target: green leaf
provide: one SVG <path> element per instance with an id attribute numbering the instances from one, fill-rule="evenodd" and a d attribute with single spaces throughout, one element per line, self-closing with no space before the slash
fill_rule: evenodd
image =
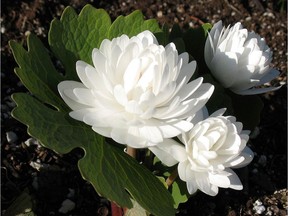
<path id="1" fill-rule="evenodd" d="M 207 23 L 205 25 L 204 23 L 201 27 L 195 28 L 191 28 L 186 31 L 183 35 L 183 37 L 185 44 L 186 50 L 189 54 L 193 56 L 193 57 L 197 62 L 197 64 L 199 68 L 199 72 L 203 74 L 203 73 L 207 73 L 209 71 L 206 65 L 204 57 L 204 49 L 208 30 L 212 27 L 211 24 Z"/>
<path id="2" fill-rule="evenodd" d="M 130 195 L 144 208 L 151 213 L 155 215 L 174 215 L 173 200 L 170 194 L 163 185 L 150 171 L 140 164 L 134 159 L 116 147 L 105 143 L 104 138 L 92 131 L 90 126 L 69 117 L 67 113 L 56 111 L 51 109 L 36 99 L 29 95 L 24 93 L 16 93 L 11 96 L 18 106 L 12 112 L 12 116 L 28 126 L 28 133 L 32 136 L 40 140 L 44 146 L 62 154 L 67 153 L 73 149 L 79 147 L 83 149 L 85 153 L 84 157 L 79 161 L 78 165 L 83 178 L 91 182 L 99 194 L 112 200 L 122 206 L 131 208 L 132 204 L 130 199 Z"/>
<path id="3" fill-rule="evenodd" d="M 183 37 L 183 33 L 179 25 L 178 24 L 174 24 L 169 35 L 169 41 L 172 41 L 177 38 L 181 38 Z"/>
<path id="4" fill-rule="evenodd" d="M 188 193 L 187 189 L 186 182 L 183 181 L 178 177 L 173 183 L 170 190 L 175 203 L 173 207 L 177 209 L 180 203 L 184 203 L 188 200 L 191 195 Z"/>
<path id="5" fill-rule="evenodd" d="M 216 111 L 222 108 L 226 108 L 227 109 L 225 113 L 225 115 L 232 115 L 234 114 L 234 110 L 231 97 L 230 96 L 220 83 L 219 83 L 213 78 L 211 74 L 203 74 L 204 82 L 212 84 L 215 88 L 213 93 L 212 95 L 206 104 L 206 106 L 209 112 L 209 114 L 211 114 Z"/>
<path id="6" fill-rule="evenodd" d="M 111 24 L 110 18 L 106 11 L 102 9 L 96 9 L 90 5 L 86 5 L 80 12 L 79 17 L 76 13 L 73 8 L 69 7 L 66 8 L 63 13 L 60 20 L 54 19 L 51 24 L 49 32 L 48 37 L 49 44 L 53 52 L 57 58 L 61 61 L 64 66 L 66 74 L 66 79 L 70 79 L 77 80 L 78 78 L 76 75 L 75 66 L 75 62 L 80 59 L 90 64 L 92 63 L 92 52 L 93 48 L 98 48 L 103 40 L 105 38 Z"/>
<path id="7" fill-rule="evenodd" d="M 144 29 L 148 29 L 152 31 L 158 31 L 153 20 L 144 21 L 140 12 L 136 12 L 132 15 L 121 18 L 125 24 L 121 24 L 121 31 L 117 28 L 116 24 L 110 25 L 110 18 L 104 10 L 94 8 L 89 5 L 84 7 L 79 16 L 69 7 L 65 9 L 60 21 L 53 20 L 49 33 L 49 43 L 54 54 L 63 64 L 65 68 L 65 75 L 63 76 L 55 70 L 47 50 L 36 36 L 32 35 L 28 36 L 28 52 L 17 42 L 10 42 L 14 57 L 19 66 L 15 71 L 23 83 L 32 94 L 16 93 L 12 97 L 18 106 L 12 112 L 12 116 L 28 126 L 28 133 L 39 140 L 45 146 L 59 153 L 64 154 L 78 147 L 83 149 L 85 153 L 84 157 L 78 162 L 79 169 L 83 177 L 92 184 L 97 192 L 124 207 L 132 208 L 131 198 L 135 200 L 149 212 L 155 215 L 174 215 L 173 198 L 160 181 L 147 169 L 117 147 L 104 142 L 104 138 L 93 131 L 91 127 L 69 117 L 69 109 L 60 97 L 57 91 L 57 86 L 60 81 L 68 79 L 78 80 L 75 68 L 75 63 L 79 59 L 91 62 L 91 54 L 93 47 L 97 48 L 108 33 L 112 36 L 120 35 L 122 30 L 126 33 L 130 32 L 130 36 L 138 33 Z M 137 26 L 131 24 L 135 18 L 137 22 Z"/>
<path id="8" fill-rule="evenodd" d="M 127 34 L 130 37 L 136 35 L 145 30 L 149 30 L 154 33 L 162 31 L 155 19 L 145 20 L 143 15 L 140 11 L 136 11 L 125 17 L 120 15 L 111 25 L 111 20 L 107 12 L 102 9 L 96 9 L 90 5 L 86 5 L 81 11 L 78 16 L 72 7 L 67 7 L 63 13 L 60 20 L 54 19 L 51 24 L 48 36 L 49 44 L 54 54 L 62 63 L 65 69 L 65 79 L 78 80 L 75 67 L 76 60 L 82 60 L 92 65 L 92 50 L 95 48 L 99 48 L 101 43 L 105 38 L 110 39 L 117 37 L 123 34 Z"/>
<path id="9" fill-rule="evenodd" d="M 156 37 L 159 44 L 165 47 L 169 42 L 169 29 L 168 25 L 164 24 L 161 29 L 161 32 L 155 32 L 155 37 Z"/>
<path id="10" fill-rule="evenodd" d="M 159 32 L 161 31 L 160 27 L 155 19 L 152 19 L 144 21 L 144 17 L 142 13 L 138 10 L 136 10 L 129 15 L 125 17 L 123 16 L 119 16 L 113 23 L 110 28 L 108 33 L 107 38 L 111 39 L 119 36 L 123 34 L 125 34 L 129 36 L 130 37 L 136 35 L 141 32 L 145 30 L 149 30 L 154 33 Z"/>
<path id="11" fill-rule="evenodd" d="M 169 188 L 168 188 L 173 198 L 174 202 L 174 208 L 177 209 L 180 203 L 184 203 L 188 200 L 191 195 L 189 194 L 187 189 L 186 182 L 182 181 L 178 176 Z M 170 167 L 168 167 L 162 164 L 160 160 L 156 157 L 155 157 L 153 161 L 154 167 L 154 172 L 161 177 L 159 177 L 158 177 L 161 181 L 163 185 L 167 188 L 168 186 L 166 183 L 166 178 L 168 178 L 171 174 L 173 172 L 177 169 L 177 165 Z M 164 178 L 162 176 L 166 177 Z"/>
<path id="12" fill-rule="evenodd" d="M 19 44 L 11 40 L 9 43 L 13 53 L 15 60 L 19 66 L 19 68 L 15 68 L 15 74 L 19 77 L 21 81 L 28 90 L 39 99 L 45 103 L 49 104 L 53 106 L 57 104 L 59 109 L 67 109 L 67 107 L 63 100 L 58 97 L 57 84 L 64 79 L 56 70 L 49 56 L 48 52 L 39 39 L 34 35 L 30 34 L 27 40 L 28 48 L 28 52 Z"/>

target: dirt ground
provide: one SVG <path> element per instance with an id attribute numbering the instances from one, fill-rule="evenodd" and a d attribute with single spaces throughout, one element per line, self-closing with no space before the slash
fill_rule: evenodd
<path id="1" fill-rule="evenodd" d="M 36 140 L 31 140 L 26 131 L 26 127 L 12 118 L 9 114 L 15 105 L 11 100 L 10 95 L 15 92 L 23 92 L 27 91 L 13 72 L 16 65 L 7 44 L 9 40 L 14 40 L 24 43 L 28 32 L 34 32 L 47 46 L 47 35 L 50 23 L 54 17 L 59 18 L 64 8 L 69 5 L 74 7 L 78 13 L 84 5 L 88 3 L 98 8 L 104 8 L 114 20 L 118 15 L 126 15 L 139 8 L 147 18 L 156 18 L 161 25 L 165 23 L 171 26 L 175 22 L 184 28 L 199 26 L 200 21 L 214 23 L 221 19 L 226 25 L 235 23 L 239 21 L 247 28 L 256 32 L 266 39 L 269 46 L 273 51 L 273 66 L 281 72 L 280 78 L 273 82 L 284 84 L 282 88 L 276 92 L 265 94 L 261 96 L 264 103 L 264 108 L 261 115 L 261 121 L 250 140 L 249 145 L 256 155 L 253 161 L 247 168 L 238 170 L 238 174 L 243 182 L 244 190 L 240 191 L 221 189 L 219 194 L 215 197 L 210 197 L 200 192 L 190 198 L 188 202 L 179 206 L 178 216 L 191 215 L 195 216 L 222 215 L 232 216 L 239 215 L 286 215 L 288 207 L 287 198 L 287 89 L 286 81 L 287 69 L 287 5 L 286 0 L 205 0 L 198 1 L 190 0 L 168 0 L 164 1 L 156 0 L 137 1 L 129 0 L 94 1 L 76 0 L 69 1 L 63 0 L 27 0 L 21 1 L 16 0 L 12 1 L 2 1 L 1 26 L 1 142 L 1 211 L 2 215 L 21 194 L 25 190 L 35 214 L 40 216 L 51 215 L 68 215 L 79 216 L 110 215 L 110 208 L 109 203 L 106 199 L 99 197 L 90 184 L 82 179 L 77 167 L 77 161 L 82 157 L 83 152 L 77 149 L 66 155 L 58 155 L 51 151 L 40 146 Z M 75 204 L 74 209 L 65 214 L 59 212 L 62 202 L 68 198 Z"/>

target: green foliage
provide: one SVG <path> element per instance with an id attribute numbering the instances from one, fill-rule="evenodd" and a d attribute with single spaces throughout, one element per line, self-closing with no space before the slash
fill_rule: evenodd
<path id="1" fill-rule="evenodd" d="M 204 24 L 200 27 L 196 28 L 192 28 L 188 29 L 184 34 L 183 32 L 183 39 L 185 43 L 186 49 L 186 50 L 197 62 L 197 64 L 199 68 L 199 75 L 202 76 L 202 74 L 207 73 L 208 69 L 205 62 L 204 57 L 204 49 L 208 30 L 212 28 L 212 24 L 207 23 L 205 24 Z"/>
<path id="2" fill-rule="evenodd" d="M 91 55 L 93 48 L 99 47 L 102 41 L 106 36 L 108 30 L 111 25 L 111 21 L 109 16 L 105 10 L 101 9 L 96 9 L 89 5 L 86 5 L 82 10 L 78 16 L 72 7 L 67 7 L 63 13 L 60 20 L 54 19 L 51 23 L 50 29 L 49 31 L 48 40 L 50 47 L 57 59 L 61 61 L 65 69 L 66 74 L 66 79 L 70 79 L 77 80 L 78 78 L 75 70 L 75 62 L 80 59 L 88 63 L 92 63 L 92 55 Z"/>
<path id="3" fill-rule="evenodd" d="M 154 172 L 158 174 L 156 175 L 163 176 L 165 177 L 158 177 L 165 186 L 166 187 L 168 188 L 174 200 L 174 208 L 176 208 L 177 209 L 180 203 L 185 203 L 191 195 L 188 193 L 186 185 L 186 182 L 182 181 L 178 176 L 169 188 L 167 186 L 165 178 L 167 178 L 177 169 L 177 165 L 176 165 L 172 167 L 168 167 L 162 164 L 160 160 L 156 157 L 155 157 L 153 161 L 154 167 Z"/>
<path id="4" fill-rule="evenodd" d="M 211 74 L 204 74 L 203 77 L 204 78 L 204 82 L 213 84 L 215 88 L 213 93 L 212 95 L 206 104 L 206 106 L 209 112 L 209 114 L 211 114 L 219 109 L 224 108 L 226 108 L 227 109 L 225 113 L 225 115 L 232 115 L 234 114 L 234 110 L 231 97 L 227 94 L 225 89 L 223 88 L 221 84 L 220 84 L 213 78 Z"/>
<path id="5" fill-rule="evenodd" d="M 85 153 L 84 157 L 78 162 L 79 169 L 84 179 L 90 182 L 98 193 L 117 203 L 121 206 L 131 208 L 132 206 L 131 197 L 145 209 L 155 215 L 174 215 L 173 200 L 170 194 L 159 180 L 147 169 L 117 147 L 106 143 L 103 137 L 94 132 L 91 127 L 69 117 L 69 109 L 64 103 L 57 92 L 57 86 L 60 81 L 68 79 L 77 79 L 75 68 L 75 63 L 79 59 L 91 62 L 91 52 L 94 47 L 99 47 L 101 41 L 109 35 L 120 35 L 121 31 L 130 32 L 130 36 L 137 34 L 144 29 L 148 29 L 152 31 L 160 31 L 159 26 L 157 30 L 154 20 L 143 21 L 143 15 L 139 12 L 135 12 L 128 16 L 121 18 L 125 20 L 121 29 L 117 29 L 115 24 L 111 24 L 110 18 L 105 11 L 96 9 L 89 5 L 84 7 L 79 16 L 69 7 L 65 9 L 60 21 L 56 20 L 52 22 L 49 34 L 49 43 L 54 55 L 62 62 L 65 68 L 65 76 L 60 75 L 54 67 L 47 51 L 38 38 L 32 34 L 28 38 L 28 52 L 18 43 L 11 41 L 10 45 L 19 68 L 14 69 L 16 73 L 32 95 L 24 93 L 17 93 L 12 96 L 17 105 L 11 114 L 17 119 L 28 126 L 28 133 L 39 140 L 45 146 L 59 153 L 64 154 L 78 147 L 83 149 Z M 131 25 L 135 18 L 140 28 Z"/>
<path id="6" fill-rule="evenodd" d="M 52 21 L 49 33 L 49 44 L 54 54 L 63 63 L 66 73 L 66 78 L 70 78 L 74 80 L 78 79 L 75 72 L 75 62 L 80 59 L 88 63 L 92 64 L 92 50 L 99 47 L 104 38 L 111 39 L 117 37 L 123 34 L 126 34 L 130 37 L 136 35 L 145 30 L 149 30 L 152 32 L 160 32 L 161 30 L 156 21 L 152 19 L 144 21 L 143 15 L 140 11 L 136 11 L 125 17 L 120 15 L 112 24 L 110 18 L 106 11 L 102 9 L 96 9 L 89 5 L 86 5 L 82 10 L 78 16 L 72 7 L 67 7 L 62 14 L 60 21 L 56 19 Z"/>
<path id="7" fill-rule="evenodd" d="M 64 79 L 56 70 L 52 62 L 46 49 L 41 42 L 35 35 L 31 34 L 27 40 L 28 48 L 28 52 L 19 44 L 13 41 L 9 43 L 13 53 L 15 59 L 17 63 L 20 67 L 15 69 L 15 72 L 21 81 L 28 90 L 40 100 L 44 102 L 53 106 L 54 103 L 56 103 L 58 108 L 62 110 L 67 110 L 67 107 L 63 100 L 58 97 L 57 84 Z"/>
<path id="8" fill-rule="evenodd" d="M 144 19 L 143 15 L 140 11 L 136 10 L 129 15 L 125 17 L 123 16 L 119 16 L 113 23 L 109 29 L 107 36 L 108 40 L 119 36 L 123 34 L 125 34 L 129 36 L 130 37 L 136 35 L 141 32 L 145 30 L 149 30 L 154 33 L 162 31 L 161 30 L 156 20 L 152 19 L 144 21 Z"/>
<path id="9" fill-rule="evenodd" d="M 191 195 L 188 193 L 186 183 L 179 179 L 179 176 L 173 183 L 171 186 L 170 190 L 175 203 L 174 206 L 175 208 L 179 208 L 178 207 L 180 203 L 185 203 Z"/>

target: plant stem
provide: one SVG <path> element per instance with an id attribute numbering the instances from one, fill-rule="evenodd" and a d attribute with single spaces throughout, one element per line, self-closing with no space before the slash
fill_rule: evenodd
<path id="1" fill-rule="evenodd" d="M 178 176 L 178 172 L 177 167 L 170 175 L 166 180 L 166 183 L 168 187 L 170 187 Z"/>
<path id="2" fill-rule="evenodd" d="M 123 214 L 123 209 L 115 204 L 115 203 L 111 201 L 111 215 L 114 216 L 122 216 Z"/>
<path id="3" fill-rule="evenodd" d="M 126 153 L 131 156 L 131 157 L 136 158 L 137 154 L 137 153 L 136 149 L 131 147 L 127 146 L 127 150 Z"/>

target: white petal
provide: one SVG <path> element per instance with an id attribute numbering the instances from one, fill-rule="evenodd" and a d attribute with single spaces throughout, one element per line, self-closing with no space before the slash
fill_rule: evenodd
<path id="1" fill-rule="evenodd" d="M 116 87 L 115 85 L 114 92 L 114 96 L 117 102 L 123 106 L 125 106 L 126 105 L 128 101 L 126 93 L 124 89 L 121 85 L 117 85 Z"/>
<path id="2" fill-rule="evenodd" d="M 225 108 L 221 108 L 223 109 L 220 109 L 214 112 L 210 115 L 210 117 L 214 117 L 221 116 L 225 113 L 227 109 Z"/>
<path id="3" fill-rule="evenodd" d="M 138 80 L 140 76 L 140 70 L 141 64 L 140 59 L 134 59 L 128 66 L 124 74 L 123 81 L 124 79 L 124 87 L 126 92 L 128 92 L 136 85 Z"/>
<path id="4" fill-rule="evenodd" d="M 113 130 L 109 127 L 102 127 L 92 126 L 92 129 L 97 133 L 105 137 L 111 137 L 111 130 Z"/>
<path id="5" fill-rule="evenodd" d="M 182 66 L 176 82 L 179 83 L 185 78 L 186 78 L 186 83 L 188 82 L 194 73 L 196 69 L 197 63 L 196 65 L 196 61 L 192 61 L 188 64 L 185 64 Z"/>
<path id="6" fill-rule="evenodd" d="M 144 125 L 146 126 L 139 127 L 140 136 L 151 142 L 156 143 L 163 142 L 163 137 L 161 132 L 157 127 L 153 126 Z"/>
<path id="7" fill-rule="evenodd" d="M 125 145 L 127 144 L 128 146 L 127 141 L 127 129 L 117 128 L 112 128 L 110 136 L 112 139 L 121 144 L 125 144 Z"/>
<path id="8" fill-rule="evenodd" d="M 229 178 L 225 175 L 221 175 L 221 173 L 217 174 L 215 174 L 209 173 L 209 177 L 210 183 L 219 187 L 226 188 L 228 188 L 230 186 L 230 182 Z"/>
<path id="9" fill-rule="evenodd" d="M 245 166 L 249 164 L 253 160 L 254 154 L 252 150 L 248 147 L 245 147 L 241 153 L 240 156 L 243 157 L 244 157 L 243 163 L 242 161 L 241 163 L 236 165 L 232 164 L 230 164 L 234 167 L 232 168 L 240 168 Z M 232 163 L 232 162 L 233 161 L 229 162 Z"/>
<path id="10" fill-rule="evenodd" d="M 81 121 L 83 121 L 83 120 L 85 116 L 86 115 L 91 113 L 95 113 L 95 109 L 93 108 L 84 108 L 82 109 L 76 110 L 69 113 L 70 116 L 74 119 Z M 93 124 L 92 122 L 88 125 L 92 125 Z"/>
<path id="11" fill-rule="evenodd" d="M 90 80 L 89 76 L 88 78 L 87 75 L 87 70 L 89 74 L 90 73 L 97 73 L 97 72 L 94 67 L 82 61 L 77 61 L 76 64 L 76 70 L 79 77 L 82 83 L 88 88 L 94 88 L 93 80 Z"/>
<path id="12" fill-rule="evenodd" d="M 94 107 L 92 106 L 97 106 L 97 101 L 96 103 L 95 98 L 90 89 L 84 88 L 74 88 L 73 92 L 78 99 L 80 103 L 82 103 L 88 106 Z"/>
<path id="13" fill-rule="evenodd" d="M 172 166 L 176 164 L 178 162 L 182 162 L 186 160 L 187 160 L 187 158 L 186 151 L 184 146 L 178 143 L 172 139 L 164 139 L 162 143 L 158 143 L 155 147 L 151 147 L 149 148 L 162 162 L 168 166 Z"/>
<path id="14" fill-rule="evenodd" d="M 211 196 L 213 196 L 217 195 L 218 191 L 218 187 L 216 185 L 216 187 L 210 184 L 208 173 L 203 173 L 199 172 L 197 173 L 196 182 L 197 183 L 199 190 L 200 190 L 205 193 Z"/>
<path id="15" fill-rule="evenodd" d="M 190 165 L 188 160 L 183 160 L 185 161 L 179 162 L 178 167 L 178 174 L 180 179 L 184 181 L 188 181 L 191 179 L 188 179 L 186 173 L 187 175 L 187 170 L 191 172 Z"/>
<path id="16" fill-rule="evenodd" d="M 223 86 L 225 88 L 231 87 L 233 84 L 235 79 L 237 79 L 238 63 L 238 58 L 236 54 L 231 52 L 223 53 L 225 52 L 219 52 L 217 51 L 209 67 L 212 73 L 216 78 Z"/>
<path id="17" fill-rule="evenodd" d="M 95 68 L 98 73 L 106 73 L 106 58 L 103 54 L 102 52 L 97 49 L 95 49 L 97 48 L 93 49 L 92 54 L 92 58 L 93 64 Z"/>
<path id="18" fill-rule="evenodd" d="M 162 133 L 164 138 L 171 138 L 177 136 L 182 133 L 185 132 L 189 131 L 193 126 L 193 124 L 187 121 L 181 120 L 174 120 L 170 121 L 166 121 L 166 124 L 163 124 L 159 126 L 159 130 L 160 129 Z"/>
<path id="19" fill-rule="evenodd" d="M 196 181 L 192 179 L 193 180 L 190 180 L 186 182 L 187 186 L 188 193 L 190 194 L 194 194 L 197 190 L 198 189 Z"/>
<path id="20" fill-rule="evenodd" d="M 57 87 L 60 95 L 65 102 L 72 110 L 76 110 L 86 108 L 88 108 L 89 107 L 81 103 L 77 102 L 69 97 L 63 92 L 68 89 L 72 91 L 75 88 L 86 88 L 82 83 L 74 81 L 64 81 L 60 83 L 59 83 Z"/>
<path id="21" fill-rule="evenodd" d="M 239 178 L 235 172 L 231 169 L 227 168 L 225 171 L 230 173 L 230 175 L 228 175 L 228 179 L 229 177 L 230 184 L 229 188 L 231 188 L 237 190 L 242 190 L 243 188 L 243 186 Z"/>
<path id="22" fill-rule="evenodd" d="M 187 99 L 190 96 L 199 88 L 203 81 L 203 79 L 204 78 L 201 77 L 197 78 L 198 79 L 192 81 L 186 85 L 179 91 L 178 95 L 181 99 L 182 101 Z"/>
<path id="23" fill-rule="evenodd" d="M 251 95 L 260 94 L 268 92 L 275 91 L 281 88 L 281 86 L 277 86 L 277 87 L 259 88 L 251 88 L 251 89 L 236 91 L 235 89 L 233 92 L 240 95 Z"/>

